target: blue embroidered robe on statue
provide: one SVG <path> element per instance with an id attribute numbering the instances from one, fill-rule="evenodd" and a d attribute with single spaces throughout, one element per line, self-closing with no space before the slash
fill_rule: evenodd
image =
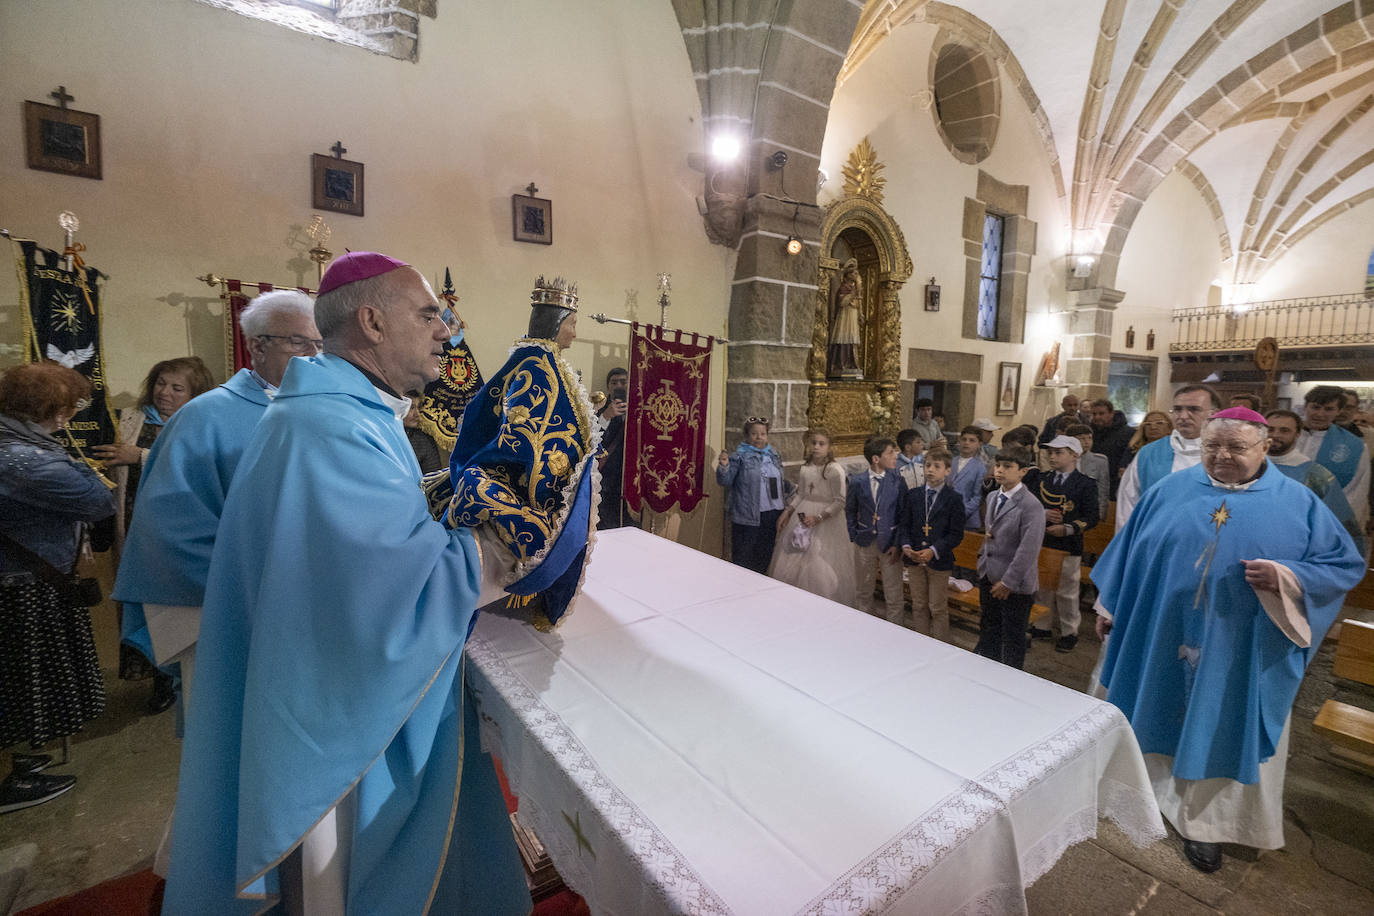
<path id="1" fill-rule="evenodd" d="M 1272 757 L 1306 667 L 1341 609 L 1345 593 L 1360 581 L 1365 564 L 1347 532 L 1310 490 L 1282 475 L 1267 461 L 1264 473 L 1245 491 L 1214 488 L 1201 465 L 1173 473 L 1147 491 L 1124 529 L 1116 535 L 1091 573 L 1102 604 L 1114 618 L 1101 676 L 1108 700 L 1121 708 L 1133 726 L 1142 752 L 1172 755 L 1174 777 L 1191 781 L 1222 776 L 1248 785 L 1257 781 L 1260 763 Z M 1313 636 L 1311 648 L 1298 648 L 1269 618 L 1246 580 L 1242 559 L 1270 559 L 1289 568 L 1303 588 L 1301 602 Z M 1196 664 L 1184 657 L 1183 646 L 1197 653 Z"/>
<path id="2" fill-rule="evenodd" d="M 183 751 L 164 913 L 208 915 L 260 912 L 277 889 L 277 867 L 316 822 L 352 791 L 357 815 L 349 843 L 347 910 L 356 914 L 528 913 L 530 902 L 493 766 L 479 746 L 472 701 L 465 700 L 460 673 L 461 650 L 474 620 L 481 563 L 471 531 L 448 529 L 433 520 L 419 486 L 420 470 L 399 421 L 364 376 L 340 357 L 294 358 L 242 457 L 227 496 L 205 591 L 196 685 Z"/>
<path id="3" fill-rule="evenodd" d="M 553 341 L 525 338 L 518 341 L 506 363 L 469 402 L 451 458 L 450 475 L 454 492 L 447 518 L 452 526 L 473 527 L 486 524 L 515 558 L 515 580 L 505 586 L 512 595 L 543 597 L 543 618 L 535 621 L 541 628 L 559 623 L 576 594 L 589 549 L 589 535 L 595 528 L 599 490 L 594 460 L 599 438 L 583 388 Z"/>
<path id="4" fill-rule="evenodd" d="M 239 461 L 270 398 L 248 369 L 242 369 L 224 384 L 192 400 L 174 414 L 151 448 L 140 478 L 136 512 L 124 546 L 113 598 L 123 603 L 121 638 L 138 648 L 146 657 L 161 663 L 166 659 L 155 658 L 144 616 L 143 604 L 201 607 L 217 528 L 227 492 Z"/>

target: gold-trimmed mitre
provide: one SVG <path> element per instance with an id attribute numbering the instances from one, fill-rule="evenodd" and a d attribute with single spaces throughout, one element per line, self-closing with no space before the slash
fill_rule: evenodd
<path id="1" fill-rule="evenodd" d="M 552 306 L 577 312 L 578 293 L 576 283 L 566 280 L 560 276 L 548 281 L 541 275 L 536 281 L 531 297 L 532 307 L 541 305 Z"/>

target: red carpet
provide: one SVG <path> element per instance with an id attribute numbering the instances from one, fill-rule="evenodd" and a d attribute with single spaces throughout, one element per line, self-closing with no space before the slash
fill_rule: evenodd
<path id="1" fill-rule="evenodd" d="M 158 916 L 161 909 L 164 881 L 148 869 L 107 881 L 71 895 L 53 900 L 19 912 L 16 916 L 132 916 Z M 584 900 L 569 889 L 564 889 L 534 905 L 530 916 L 591 916 Z M 498 762 L 497 773 L 509 812 L 515 813 L 519 801 L 511 792 Z"/>

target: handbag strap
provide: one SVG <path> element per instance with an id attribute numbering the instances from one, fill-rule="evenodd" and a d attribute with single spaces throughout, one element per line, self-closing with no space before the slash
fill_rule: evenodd
<path id="1" fill-rule="evenodd" d="M 69 587 L 69 577 L 63 574 L 49 562 L 4 532 L 0 532 L 0 548 L 5 548 L 22 564 L 28 567 L 33 574 L 60 589 Z"/>

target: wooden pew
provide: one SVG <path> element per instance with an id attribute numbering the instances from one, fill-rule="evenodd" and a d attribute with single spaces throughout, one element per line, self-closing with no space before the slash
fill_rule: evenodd
<path id="1" fill-rule="evenodd" d="M 1314 731 L 1329 741 L 1335 754 L 1365 770 L 1374 771 L 1374 712 L 1329 698 L 1323 705 L 1313 722 Z M 1333 674 L 1368 685 L 1374 685 L 1374 624 L 1348 619 L 1342 622 L 1333 667 Z"/>
<path id="2" fill-rule="evenodd" d="M 976 632 L 980 629 L 981 617 L 979 589 L 975 588 L 967 592 L 959 592 L 951 587 L 948 591 L 951 621 L 960 623 Z M 1068 554 L 1064 551 L 1042 547 L 1038 557 L 1038 572 L 1041 589 L 1057 589 L 1062 570 L 1062 561 Z M 984 536 L 981 532 L 967 531 L 962 542 L 954 551 L 955 566 L 976 570 L 978 553 L 984 541 Z M 1050 612 L 1049 606 L 1037 603 L 1032 606 L 1029 620 L 1032 624 Z"/>
<path id="3" fill-rule="evenodd" d="M 1115 502 L 1109 502 L 1106 516 L 1100 520 L 1098 524 L 1084 533 L 1083 557 L 1083 566 L 1088 567 L 1092 566 L 1105 550 L 1115 532 Z"/>

